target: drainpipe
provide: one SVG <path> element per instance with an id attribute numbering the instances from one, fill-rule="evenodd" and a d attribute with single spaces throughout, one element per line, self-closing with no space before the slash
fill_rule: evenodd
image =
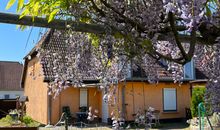
<path id="1" fill-rule="evenodd" d="M 51 115 L 52 111 L 51 107 L 52 105 L 51 106 L 52 97 L 49 93 L 49 92 L 50 91 L 48 87 L 47 96 L 48 97 L 47 104 L 48 107 L 47 108 L 48 113 L 47 111 L 48 124 L 44 127 L 48 128 L 52 127 L 51 122 L 51 117 L 52 113 Z"/>
<path id="2" fill-rule="evenodd" d="M 121 91 L 122 95 L 122 116 L 125 120 L 125 111 L 126 107 L 125 100 L 125 92 L 126 80 L 125 80 L 123 85 L 122 86 L 122 93 Z"/>

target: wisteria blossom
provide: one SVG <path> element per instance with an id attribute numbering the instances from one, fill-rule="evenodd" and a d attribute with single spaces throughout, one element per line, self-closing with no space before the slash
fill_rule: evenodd
<path id="1" fill-rule="evenodd" d="M 183 65 L 189 62 L 193 59 L 198 67 L 202 69 L 208 76 L 207 95 L 207 99 L 212 105 L 214 111 L 220 111 L 218 94 L 220 89 L 219 84 L 220 80 L 219 61 L 219 38 L 220 34 L 219 19 L 219 8 L 220 3 L 216 0 L 84 0 L 66 0 L 68 1 L 58 0 L 51 2 L 44 0 L 37 1 L 31 0 L 22 8 L 21 15 L 31 14 L 48 17 L 50 21 L 53 17 L 59 19 L 66 20 L 66 29 L 62 32 L 57 31 L 57 35 L 65 35 L 66 43 L 69 51 L 63 52 L 46 52 L 42 49 L 38 50 L 42 59 L 47 58 L 56 57 L 52 65 L 55 76 L 55 78 L 50 87 L 53 93 L 59 94 L 62 90 L 71 85 L 80 87 L 83 86 L 82 81 L 86 78 L 98 79 L 100 82 L 100 87 L 106 90 L 105 100 L 110 100 L 111 95 L 114 95 L 114 91 L 107 90 L 121 81 L 125 80 L 132 68 L 136 70 L 139 66 L 145 71 L 148 81 L 154 83 L 158 81 L 158 74 L 152 67 L 155 63 L 166 62 L 165 68 L 172 72 L 174 81 L 180 83 L 183 79 Z M 90 30 L 84 28 L 78 29 L 81 32 L 73 32 L 74 29 L 70 20 L 75 24 L 78 22 L 94 25 L 98 27 Z M 39 11 L 31 10 L 36 3 L 39 4 Z M 97 32 L 100 28 L 105 31 Z M 59 62 L 61 61 L 70 61 L 68 62 Z M 61 70 L 58 66 L 62 66 Z"/>

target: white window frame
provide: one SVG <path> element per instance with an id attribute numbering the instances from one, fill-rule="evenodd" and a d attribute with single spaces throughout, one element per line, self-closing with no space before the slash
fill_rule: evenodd
<path id="1" fill-rule="evenodd" d="M 177 89 L 175 88 L 164 88 L 163 91 L 163 110 L 164 112 L 168 112 L 177 111 Z"/>
<path id="2" fill-rule="evenodd" d="M 191 69 L 191 76 L 193 77 L 186 77 L 186 71 L 187 69 L 185 64 L 184 66 L 184 79 L 194 79 L 195 77 L 195 72 L 194 65 L 194 61 L 193 58 L 190 62 L 186 63 L 186 64 L 190 63 Z"/>

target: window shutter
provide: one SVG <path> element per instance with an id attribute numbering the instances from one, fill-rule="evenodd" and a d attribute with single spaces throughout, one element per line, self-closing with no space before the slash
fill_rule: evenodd
<path id="1" fill-rule="evenodd" d="M 80 89 L 80 107 L 87 106 L 87 89 Z"/>
<path id="2" fill-rule="evenodd" d="M 176 111 L 177 109 L 177 102 L 176 98 L 177 100 L 176 93 L 176 89 L 174 88 L 164 88 L 163 92 L 164 90 L 163 94 L 164 98 L 163 96 L 164 102 L 164 111 Z"/>

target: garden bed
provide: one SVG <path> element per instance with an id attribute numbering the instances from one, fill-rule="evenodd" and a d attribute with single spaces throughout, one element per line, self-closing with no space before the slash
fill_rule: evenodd
<path id="1" fill-rule="evenodd" d="M 38 130 L 38 127 L 0 127 L 0 130 Z"/>

